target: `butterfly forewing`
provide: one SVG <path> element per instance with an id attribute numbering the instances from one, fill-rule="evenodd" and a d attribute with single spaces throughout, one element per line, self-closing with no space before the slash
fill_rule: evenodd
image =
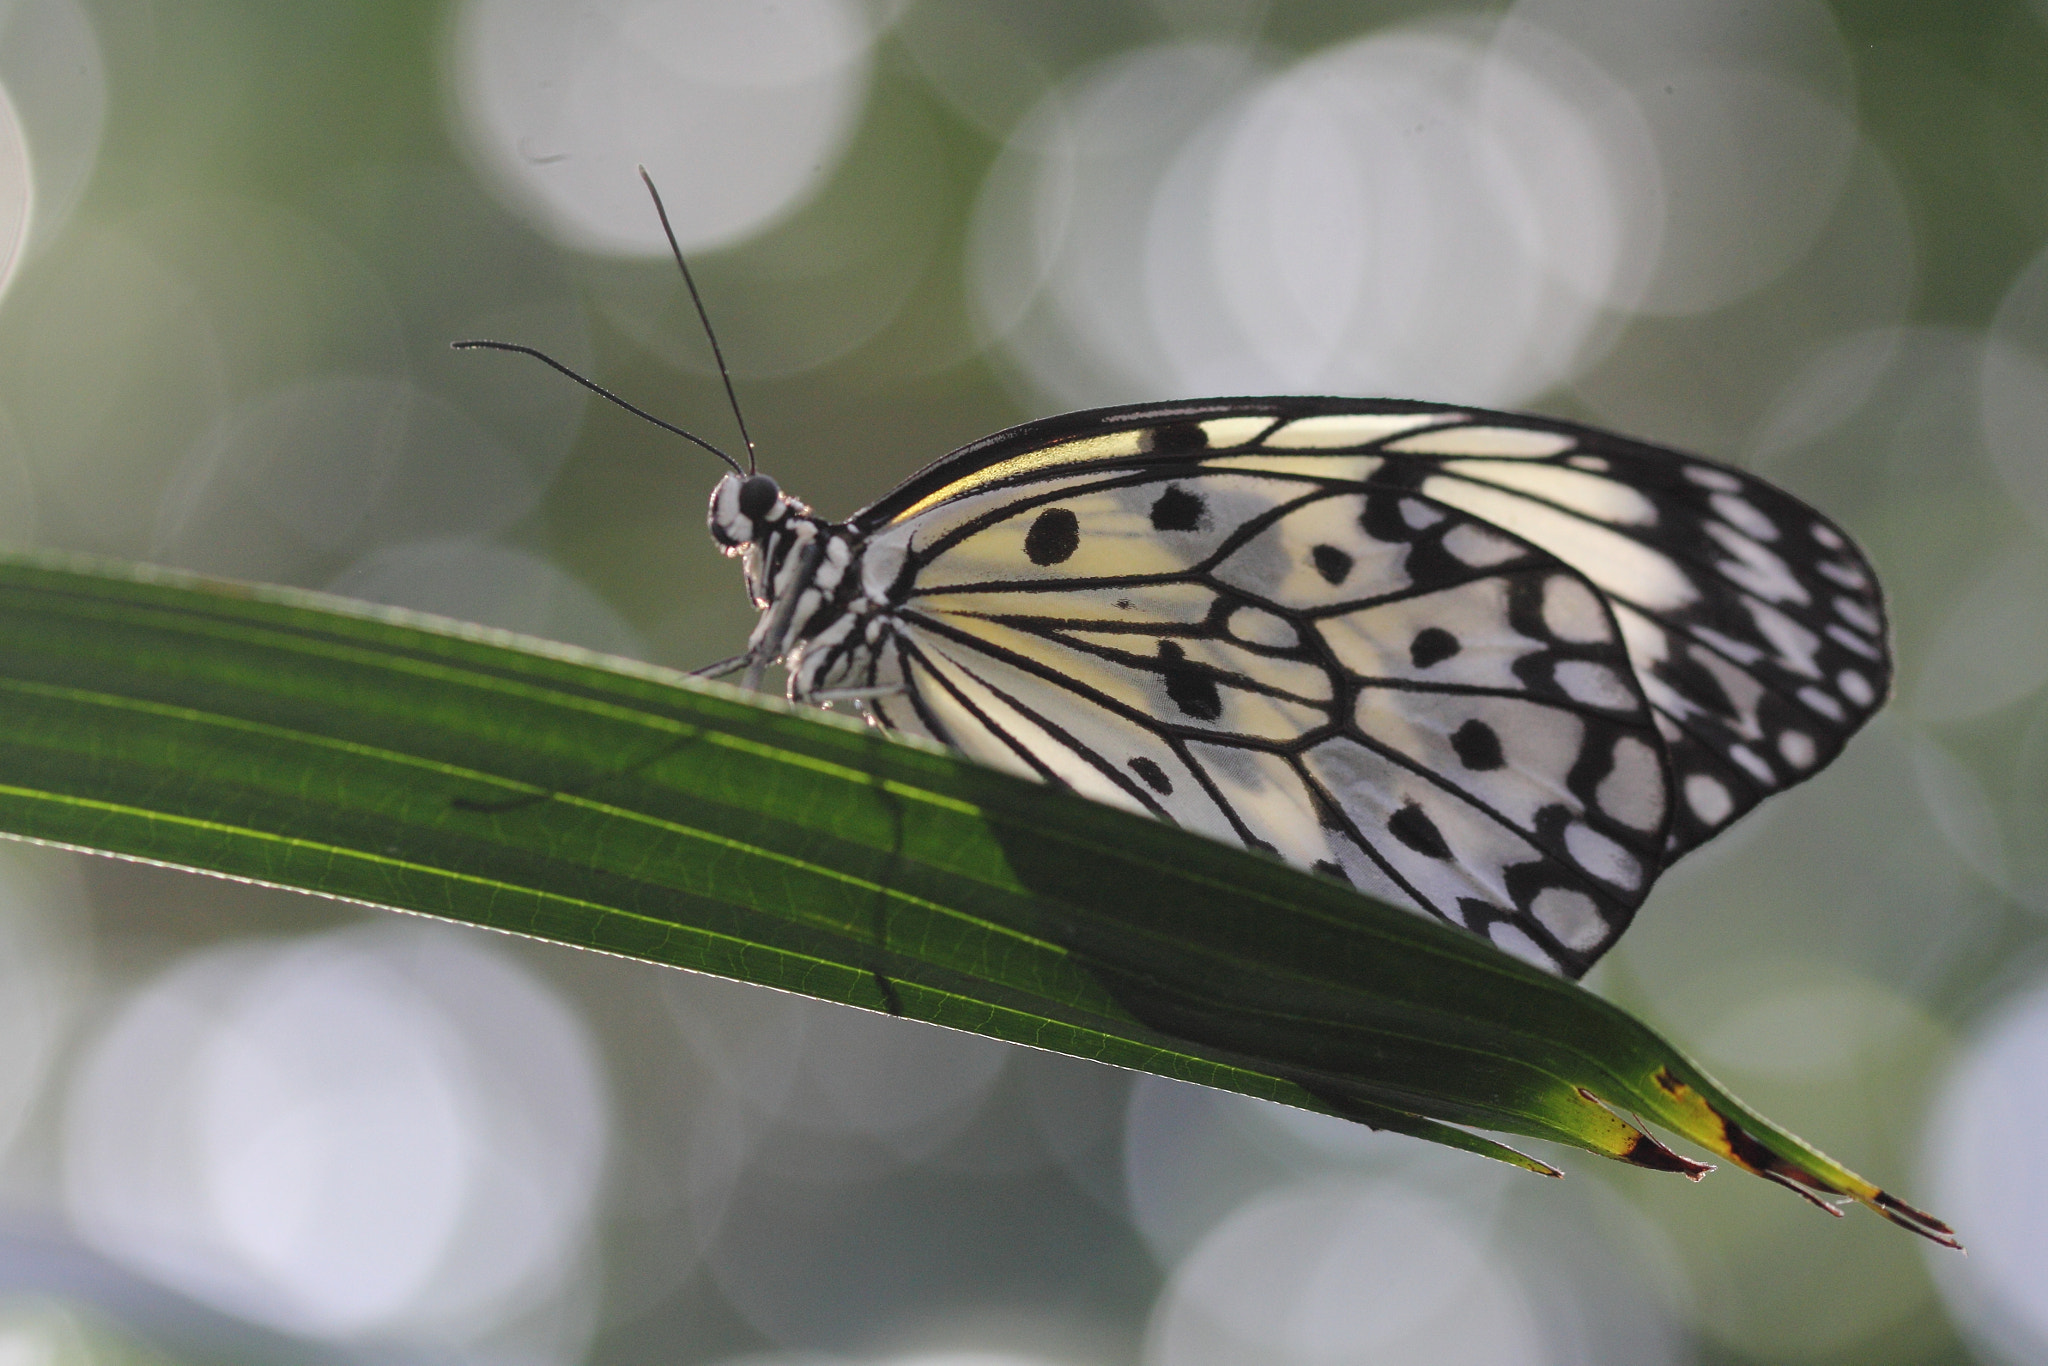
<path id="1" fill-rule="evenodd" d="M 1872 574 L 1843 534 L 1791 496 L 1737 471 L 1569 424 L 1416 403 L 1254 398 L 1074 414 L 998 435 L 937 463 L 847 524 L 888 593 L 890 636 L 868 675 L 897 681 L 866 704 L 879 723 L 935 738 L 989 762 L 1342 877 L 1374 895 L 1424 908 L 1572 975 L 1612 943 L 1663 867 L 1762 799 L 1821 768 L 1880 703 L 1889 679 L 1882 606 Z"/>

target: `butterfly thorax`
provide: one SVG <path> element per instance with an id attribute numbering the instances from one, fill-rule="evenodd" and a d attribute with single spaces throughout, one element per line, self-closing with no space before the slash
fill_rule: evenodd
<path id="1" fill-rule="evenodd" d="M 796 701 L 820 700 L 836 690 L 889 686 L 876 676 L 876 663 L 887 629 L 888 585 L 865 582 L 861 543 L 845 528 L 817 516 L 805 504 L 780 490 L 769 476 L 729 474 L 713 489 L 708 520 L 712 536 L 725 554 L 741 558 L 748 591 L 762 615 L 748 641 L 749 661 L 784 661 L 789 667 L 789 696 Z"/>

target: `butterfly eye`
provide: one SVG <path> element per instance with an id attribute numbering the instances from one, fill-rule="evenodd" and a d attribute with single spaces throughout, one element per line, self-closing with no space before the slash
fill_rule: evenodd
<path id="1" fill-rule="evenodd" d="M 756 474 L 746 478 L 739 488 L 738 505 L 740 513 L 751 521 L 758 522 L 774 507 L 780 496 L 779 487 L 773 479 L 765 475 Z"/>

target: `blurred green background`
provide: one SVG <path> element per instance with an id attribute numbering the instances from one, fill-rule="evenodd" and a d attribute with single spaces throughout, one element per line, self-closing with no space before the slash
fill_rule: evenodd
<path id="1" fill-rule="evenodd" d="M 1837 1222 L 1738 1172 L 1694 1185 L 1566 1153 L 1562 1184 L 1257 1103 L 718 982 L 271 891 L 15 845 L 0 858 L 0 1361 L 916 1363 L 920 1366 L 2048 1362 L 2048 85 L 2048 3 L 1539 0 L 1487 8 L 1297 0 L 519 0 L 337 4 L 0 2 L 0 245 L 0 538 L 390 601 L 687 668 L 738 650 L 752 613 L 702 525 L 715 462 L 518 357 L 447 350 L 472 335 L 539 345 L 669 419 L 736 444 L 709 356 L 632 167 L 653 170 L 696 265 L 766 469 L 825 513 L 843 516 L 942 452 L 1018 420 L 1093 403 L 1240 392 L 1385 393 L 1571 415 L 1749 466 L 1807 497 L 1862 538 L 1890 591 L 1901 674 L 1894 703 L 1839 763 L 1673 870 L 1592 985 L 1656 1023 L 1753 1104 L 1958 1227 L 1972 1255 L 1936 1254 L 1867 1216 Z"/>

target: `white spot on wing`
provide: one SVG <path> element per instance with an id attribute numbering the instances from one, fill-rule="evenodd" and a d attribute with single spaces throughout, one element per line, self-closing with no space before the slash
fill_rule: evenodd
<path id="1" fill-rule="evenodd" d="M 1841 586 L 1852 590 L 1863 591 L 1869 588 L 1869 579 L 1861 570 L 1852 565 L 1826 560 L 1817 561 L 1817 568 L 1823 575 Z"/>
<path id="2" fill-rule="evenodd" d="M 1739 530 L 1759 540 L 1770 541 L 1778 538 L 1779 530 L 1771 520 L 1751 503 L 1731 493 L 1715 493 L 1709 501 L 1716 513 Z"/>
<path id="3" fill-rule="evenodd" d="M 1840 703 L 1831 696 L 1816 687 L 1810 685 L 1801 688 L 1796 695 L 1800 701 L 1814 711 L 1837 723 L 1845 720 L 1845 713 Z"/>
<path id="4" fill-rule="evenodd" d="M 1205 468 L 1242 470 L 1255 473 L 1305 476 L 1321 480 L 1362 482 L 1383 466 L 1385 461 L 1378 456 L 1316 455 L 1293 456 L 1257 453 L 1221 455 L 1201 461 Z"/>
<path id="5" fill-rule="evenodd" d="M 1773 788 L 1779 786 L 1775 773 L 1763 759 L 1743 744 L 1735 744 L 1728 747 L 1728 756 L 1740 767 L 1763 786 Z"/>
<path id="6" fill-rule="evenodd" d="M 1882 663 L 1883 656 L 1878 647 L 1852 632 L 1839 623 L 1830 623 L 1826 629 L 1826 635 L 1844 647 L 1874 662 Z"/>
<path id="7" fill-rule="evenodd" d="M 890 590 L 900 576 L 906 557 L 909 540 L 907 535 L 884 532 L 871 538 L 863 552 L 861 571 L 863 591 L 871 601 L 880 602 L 886 601 Z"/>
<path id="8" fill-rule="evenodd" d="M 1300 644 L 1299 632 L 1295 625 L 1284 618 L 1259 608 L 1248 606 L 1242 606 L 1231 612 L 1225 628 L 1231 637 L 1247 644 L 1281 649 L 1292 648 Z"/>
<path id="9" fill-rule="evenodd" d="M 1700 641 L 1708 645 L 1721 654 L 1743 665 L 1753 665 L 1766 657 L 1765 651 L 1752 644 L 1736 640 L 1711 627 L 1696 625 L 1691 628 L 1693 635 Z"/>
<path id="10" fill-rule="evenodd" d="M 1536 502 L 1505 489 L 1439 476 L 1426 480 L 1421 493 L 1458 508 L 1538 546 L 1580 571 L 1605 593 L 1653 611 L 1677 609 L 1697 601 L 1700 595 L 1689 576 L 1671 558 L 1609 527 Z"/>
<path id="11" fill-rule="evenodd" d="M 1591 898 L 1582 893 L 1556 888 L 1544 888 L 1531 902 L 1530 911 L 1543 927 L 1567 947 L 1583 952 L 1599 946 L 1608 936 L 1608 927 Z"/>
<path id="12" fill-rule="evenodd" d="M 1746 600 L 1744 604 L 1759 632 L 1773 649 L 1781 666 L 1807 677 L 1818 678 L 1822 676 L 1815 657 L 1820 645 L 1819 637 L 1774 608 L 1752 600 Z"/>
<path id="13" fill-rule="evenodd" d="M 1470 523 L 1463 523 L 1451 529 L 1442 539 L 1443 548 L 1463 563 L 1482 568 L 1508 561 L 1524 553 L 1521 546 Z"/>
<path id="14" fill-rule="evenodd" d="M 1725 785 L 1708 774 L 1692 774 L 1684 782 L 1684 794 L 1688 805 L 1698 819 L 1708 825 L 1719 825 L 1733 810 L 1734 802 Z"/>
<path id="15" fill-rule="evenodd" d="M 1665 779 L 1656 751 L 1647 743 L 1632 736 L 1624 736 L 1615 743 L 1610 772 L 1602 779 L 1595 792 L 1595 799 L 1600 809 L 1613 819 L 1638 830 L 1649 832 L 1657 829 L 1665 814 Z"/>
<path id="16" fill-rule="evenodd" d="M 1387 449 L 1406 453 L 1531 458 L 1551 456 L 1573 448 L 1577 439 L 1567 434 L 1517 427 L 1475 426 L 1447 428 L 1421 433 L 1388 443 Z"/>
<path id="17" fill-rule="evenodd" d="M 1554 574 L 1545 581 L 1543 588 L 1542 615 L 1545 626 L 1558 640 L 1583 644 L 1604 642 L 1612 637 L 1607 614 L 1594 594 L 1581 580 L 1567 574 Z"/>
<path id="18" fill-rule="evenodd" d="M 1416 499 L 1402 499 L 1398 505 L 1403 522 L 1413 530 L 1423 530 L 1440 522 L 1448 515 L 1442 509 Z"/>
<path id="19" fill-rule="evenodd" d="M 1737 492 L 1743 487 L 1739 478 L 1725 471 L 1702 465 L 1687 465 L 1683 471 L 1685 477 L 1702 487 L 1725 492 Z"/>
<path id="20" fill-rule="evenodd" d="M 1555 665 L 1554 676 L 1559 687 L 1571 698 L 1586 705 L 1621 710 L 1633 709 L 1635 697 L 1614 671 L 1606 665 L 1584 660 L 1564 660 Z"/>
<path id="21" fill-rule="evenodd" d="M 1262 444 L 1269 449 L 1334 449 L 1366 445 L 1415 429 L 1463 419 L 1463 414 L 1438 412 L 1403 414 L 1327 414 L 1297 419 L 1267 437 Z"/>
<path id="22" fill-rule="evenodd" d="M 1811 766 L 1817 756 L 1816 746 L 1811 736 L 1799 731 L 1787 730 L 1779 735 L 1778 748 L 1781 756 L 1793 767 L 1803 769 Z"/>
<path id="23" fill-rule="evenodd" d="M 1658 521 L 1657 506 L 1638 490 L 1616 480 L 1550 464 L 1503 464 L 1497 461 L 1445 461 L 1443 472 L 1529 494 L 1603 522 L 1649 527 Z"/>
<path id="24" fill-rule="evenodd" d="M 1845 545 L 1845 540 L 1839 532 L 1826 523 L 1815 522 L 1809 529 L 1814 541 L 1832 550 L 1842 550 Z"/>
<path id="25" fill-rule="evenodd" d="M 1618 843 L 1588 826 L 1576 821 L 1566 827 L 1564 834 L 1565 845 L 1572 858 L 1583 868 L 1600 879 L 1625 890 L 1633 890 L 1643 880 L 1641 863 Z"/>
<path id="26" fill-rule="evenodd" d="M 1219 450 L 1240 446 L 1255 438 L 1273 424 L 1275 419 L 1267 414 L 1258 416 L 1217 418 L 1203 421 L 1197 424 L 1204 434 L 1209 448 Z"/>
<path id="27" fill-rule="evenodd" d="M 1865 604 L 1853 598 L 1838 595 L 1832 602 L 1837 615 L 1867 635 L 1875 636 L 1881 631 L 1881 622 L 1877 614 Z"/>
<path id="28" fill-rule="evenodd" d="M 1507 921 L 1496 921 L 1487 928 L 1488 937 L 1495 946 L 1512 956 L 1537 967 L 1553 973 L 1560 971 L 1560 966 L 1524 931 Z"/>
<path id="29" fill-rule="evenodd" d="M 1875 700 L 1875 690 L 1867 678 L 1855 670 L 1844 669 L 1837 676 L 1836 683 L 1842 694 L 1853 704 L 1859 707 L 1867 707 Z"/>
<path id="30" fill-rule="evenodd" d="M 1810 595 L 1792 574 L 1780 557 L 1735 529 L 1724 524 L 1710 521 L 1704 524 L 1706 532 L 1734 558 L 1720 561 L 1715 567 L 1730 581 L 1772 602 L 1792 602 L 1804 605 L 1811 601 Z"/>

